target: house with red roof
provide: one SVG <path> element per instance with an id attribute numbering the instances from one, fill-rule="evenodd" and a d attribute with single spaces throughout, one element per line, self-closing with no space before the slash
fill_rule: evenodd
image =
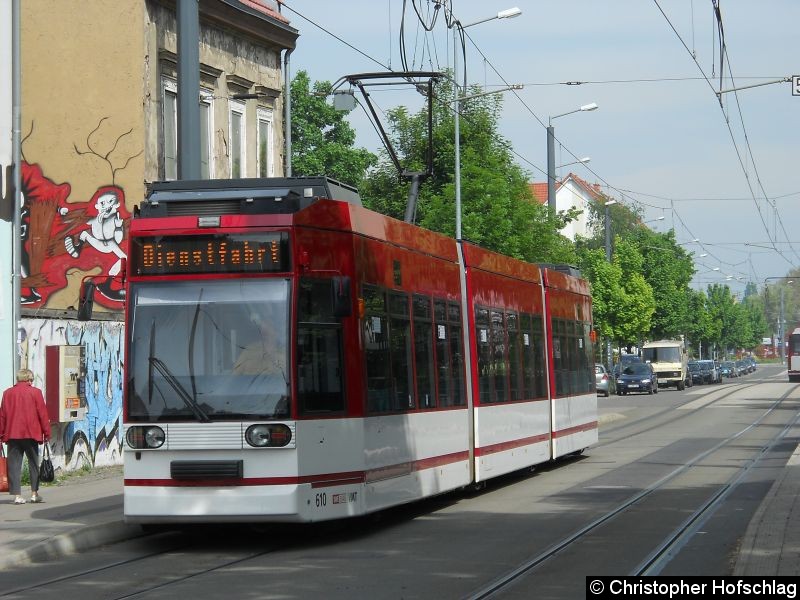
<path id="1" fill-rule="evenodd" d="M 604 202 L 604 197 L 598 184 L 591 184 L 571 172 L 567 176 L 556 182 L 556 212 L 563 212 L 575 207 L 581 211 L 580 215 L 561 230 L 562 234 L 573 241 L 579 236 L 586 238 L 591 235 L 589 228 L 589 206 L 591 202 Z M 542 204 L 547 204 L 547 182 L 529 184 L 535 199 Z"/>

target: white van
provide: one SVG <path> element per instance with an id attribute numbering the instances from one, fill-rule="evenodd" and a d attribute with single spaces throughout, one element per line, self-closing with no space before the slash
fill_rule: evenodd
<path id="1" fill-rule="evenodd" d="M 642 348 L 642 360 L 651 363 L 658 377 L 658 387 L 675 386 L 679 391 L 684 389 L 688 371 L 688 360 L 683 341 L 679 340 L 662 340 L 645 343 Z"/>

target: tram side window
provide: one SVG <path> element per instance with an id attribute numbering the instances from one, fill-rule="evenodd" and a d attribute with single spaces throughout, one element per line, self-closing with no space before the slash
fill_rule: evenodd
<path id="1" fill-rule="evenodd" d="M 553 345 L 554 367 L 556 382 L 556 394 L 561 396 L 570 394 L 569 383 L 569 377 L 568 346 L 565 331 L 566 327 L 564 322 L 560 319 L 552 319 L 553 335 Z"/>
<path id="2" fill-rule="evenodd" d="M 522 362 L 523 388 L 523 394 L 526 399 L 531 399 L 536 397 L 536 387 L 535 356 L 534 339 L 532 335 L 532 315 L 523 313 L 520 317 L 520 346 Z"/>
<path id="3" fill-rule="evenodd" d="M 479 392 L 479 399 L 482 404 L 487 404 L 493 402 L 493 379 L 494 377 L 490 333 L 489 310 L 481 307 L 476 307 L 475 312 L 478 364 Z"/>
<path id="4" fill-rule="evenodd" d="M 326 279 L 304 279 L 299 284 L 298 304 L 297 373 L 299 408 L 304 413 L 332 412 L 343 411 L 345 406 L 342 378 L 342 330 L 340 321 L 333 316 L 333 312 L 330 281 Z"/>
<path id="5" fill-rule="evenodd" d="M 507 367 L 505 327 L 503 313 L 499 311 L 491 311 L 492 352 L 493 360 L 495 402 L 506 402 L 509 398 L 507 387 L 508 383 L 507 378 L 508 369 Z"/>
<path id="6" fill-rule="evenodd" d="M 553 319 L 554 367 L 556 378 L 556 394 L 562 396 L 589 392 L 592 388 L 592 378 L 590 366 L 592 362 L 592 348 L 590 338 L 590 324 L 582 322 L 558 319 Z"/>
<path id="7" fill-rule="evenodd" d="M 506 317 L 508 344 L 509 370 L 510 400 L 514 401 L 521 400 L 525 397 L 523 393 L 521 355 L 521 349 L 519 325 L 519 316 L 513 313 L 508 313 Z"/>
<path id="8" fill-rule="evenodd" d="M 539 315 L 533 315 L 531 322 L 534 352 L 534 361 L 535 379 L 534 383 L 535 389 L 535 393 L 534 397 L 539 398 L 547 397 L 548 393 L 547 387 L 546 358 L 546 351 L 543 316 Z"/>
<path id="9" fill-rule="evenodd" d="M 413 385 L 412 358 L 408 296 L 402 293 L 390 292 L 389 297 L 390 327 L 390 350 L 392 375 L 394 386 L 394 393 L 390 410 L 401 411 L 415 408 L 412 395 Z"/>
<path id="10" fill-rule="evenodd" d="M 449 337 L 450 333 L 447 321 L 447 303 L 443 300 L 434 300 L 434 307 L 435 358 L 436 362 L 437 398 L 438 406 L 448 406 L 452 405 L 451 399 L 453 395 L 452 362 L 450 354 Z"/>
<path id="11" fill-rule="evenodd" d="M 416 380 L 418 404 L 419 408 L 431 408 L 435 406 L 434 382 L 433 328 L 431 302 L 430 298 L 420 295 L 414 295 L 413 302 L 414 351 L 416 368 Z"/>
<path id="12" fill-rule="evenodd" d="M 449 340 L 451 364 L 451 371 L 452 391 L 448 398 L 448 404 L 454 406 L 462 406 L 466 404 L 465 392 L 464 373 L 465 366 L 464 361 L 464 351 L 463 334 L 461 314 L 461 308 L 457 303 L 451 302 L 447 304 L 447 321 Z"/>
<path id="13" fill-rule="evenodd" d="M 591 340 L 591 323 L 587 322 L 581 323 L 582 329 L 582 334 L 583 346 L 581 358 L 582 374 L 582 379 L 584 383 L 584 392 L 593 392 L 594 388 L 595 378 L 593 372 L 593 362 L 594 351 L 593 344 Z"/>
<path id="14" fill-rule="evenodd" d="M 577 347 L 577 343 L 575 335 L 575 323 L 565 320 L 563 323 L 563 347 L 566 348 L 566 359 L 564 364 L 565 370 L 565 384 L 566 386 L 565 393 L 570 394 L 576 393 L 577 389 L 577 363 L 576 359 Z"/>
<path id="15" fill-rule="evenodd" d="M 462 406 L 467 403 L 464 394 L 464 362 L 463 353 L 464 341 L 461 335 L 461 307 L 453 301 L 449 303 L 442 300 L 434 300 L 434 336 L 436 340 L 436 380 L 439 406 Z"/>
<path id="16" fill-rule="evenodd" d="M 390 401 L 392 393 L 391 376 L 391 366 L 389 348 L 388 322 L 384 292 L 373 286 L 363 285 L 362 296 L 365 304 L 364 335 L 367 384 L 367 403 L 369 412 L 387 412 L 390 408 Z"/>

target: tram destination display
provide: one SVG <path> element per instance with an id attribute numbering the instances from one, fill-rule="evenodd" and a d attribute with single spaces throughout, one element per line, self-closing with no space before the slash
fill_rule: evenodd
<path id="1" fill-rule="evenodd" d="M 288 269 L 288 234 L 279 232 L 254 234 L 222 234 L 206 236 L 165 236 L 132 238 L 132 247 L 135 272 L 139 275 L 266 272 L 284 271 Z"/>

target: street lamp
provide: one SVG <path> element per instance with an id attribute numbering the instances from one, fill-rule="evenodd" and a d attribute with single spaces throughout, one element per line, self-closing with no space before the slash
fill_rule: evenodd
<path id="1" fill-rule="evenodd" d="M 780 312 L 777 325 L 778 327 L 778 337 L 780 348 L 781 364 L 785 366 L 785 334 L 784 329 L 785 325 L 784 308 L 784 286 L 781 286 L 780 291 Z M 764 279 L 765 289 L 765 308 L 766 306 L 766 286 L 768 280 L 787 280 L 785 284 L 789 285 L 793 284 L 793 278 L 786 276 L 777 276 L 773 277 L 768 277 Z"/>
<path id="2" fill-rule="evenodd" d="M 457 77 L 459 31 L 484 22 L 496 19 L 515 18 L 523 13 L 517 6 L 499 12 L 495 15 L 465 25 L 454 19 L 451 26 L 453 31 L 453 49 L 454 53 L 453 72 L 454 137 L 455 170 L 454 174 L 456 214 L 456 240 L 460 241 L 462 237 L 462 221 L 460 167 L 460 127 L 459 120 L 460 110 L 459 87 Z"/>
<path id="3" fill-rule="evenodd" d="M 605 242 L 606 258 L 609 263 L 611 262 L 611 239 L 610 216 L 610 211 L 609 207 L 612 205 L 617 204 L 617 200 L 611 199 L 605 202 Z M 608 362 L 609 372 L 613 374 L 613 362 L 611 348 L 611 340 L 607 338 L 606 342 L 607 358 Z"/>
<path id="4" fill-rule="evenodd" d="M 582 106 L 576 109 L 550 117 L 549 118 L 547 130 L 547 155 L 548 167 L 547 172 L 548 182 L 548 207 L 554 210 L 556 209 L 555 194 L 555 152 L 554 148 L 555 142 L 554 129 L 552 122 L 554 119 L 578 112 L 592 111 L 597 109 L 598 105 L 594 102 Z"/>
<path id="5" fill-rule="evenodd" d="M 607 261 L 611 262 L 611 239 L 610 216 L 610 212 L 609 207 L 612 205 L 617 204 L 617 201 L 612 199 L 605 202 L 605 245 L 606 255 Z"/>
<path id="6" fill-rule="evenodd" d="M 585 164 L 591 161 L 591 157 L 586 157 L 570 162 L 555 167 L 556 169 L 560 169 L 564 167 L 576 164 Z"/>

